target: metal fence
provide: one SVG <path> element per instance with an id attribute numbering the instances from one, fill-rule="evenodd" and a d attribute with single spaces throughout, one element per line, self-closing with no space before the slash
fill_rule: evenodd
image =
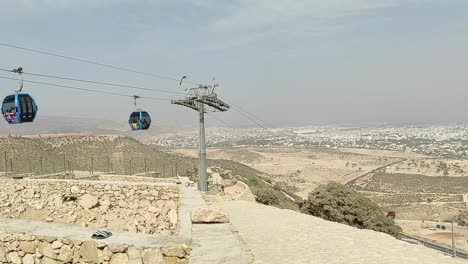
<path id="1" fill-rule="evenodd" d="M 117 159 L 110 156 L 83 157 L 75 157 L 38 155 L 31 157 L 25 157 L 11 156 L 5 151 L 3 154 L 3 162 L 0 162 L 0 171 L 7 173 L 17 174 L 30 173 L 40 175 L 63 172 L 86 171 L 91 175 L 98 173 L 110 173 L 130 175 L 149 172 L 155 172 L 161 175 L 161 177 L 175 177 L 179 172 L 186 173 L 186 171 L 194 171 L 194 167 L 192 168 L 183 163 L 180 168 L 178 161 L 163 160 L 159 160 L 149 157 L 136 157 L 128 159 Z"/>

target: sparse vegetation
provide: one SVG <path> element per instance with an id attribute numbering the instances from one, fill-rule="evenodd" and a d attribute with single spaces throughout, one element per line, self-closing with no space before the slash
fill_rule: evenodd
<path id="1" fill-rule="evenodd" d="M 258 188 L 255 193 L 256 197 L 256 201 L 263 204 L 267 205 L 271 205 L 275 206 L 279 205 L 279 198 L 277 194 L 277 192 L 275 192 L 271 189 L 267 188 Z"/>
<path id="2" fill-rule="evenodd" d="M 237 162 L 232 161 L 228 160 L 208 160 L 208 166 L 213 167 L 220 167 L 231 172 L 229 175 L 224 175 L 223 179 L 226 177 L 229 179 L 236 179 L 242 181 L 247 184 L 250 188 L 253 194 L 257 197 L 265 197 L 266 192 L 268 196 L 274 196 L 277 198 L 268 198 L 267 201 L 273 201 L 276 203 L 270 204 L 280 208 L 295 210 L 299 209 L 296 203 L 279 189 L 276 189 L 268 183 L 261 179 L 266 178 L 264 173 L 262 173 L 250 167 Z M 270 190 L 265 192 L 265 189 Z"/>
<path id="3" fill-rule="evenodd" d="M 394 192 L 405 193 L 433 193 L 456 194 L 461 194 L 468 193 L 468 177 L 432 176 L 425 176 L 417 174 L 395 173 L 391 174 L 382 172 L 377 173 L 367 180 L 365 185 L 357 185 L 351 186 L 357 190 L 379 192 L 386 192 L 390 193 Z"/>
<path id="4" fill-rule="evenodd" d="M 310 193 L 308 199 L 301 205 L 301 211 L 327 220 L 341 223 L 360 228 L 373 230 L 386 233 L 395 237 L 399 237 L 401 229 L 391 218 L 386 218 L 382 209 L 368 198 L 361 194 L 345 186 L 338 183 L 328 183 L 328 184 L 317 187 L 314 192 Z"/>

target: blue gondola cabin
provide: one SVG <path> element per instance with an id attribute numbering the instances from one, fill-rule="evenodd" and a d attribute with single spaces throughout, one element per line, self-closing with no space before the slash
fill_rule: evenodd
<path id="1" fill-rule="evenodd" d="M 5 97 L 3 101 L 2 108 L 2 114 L 6 121 L 10 124 L 18 124 L 26 122 L 33 122 L 36 116 L 38 108 L 32 96 L 28 94 L 18 93 L 16 94 L 12 94 Z"/>
<path id="2" fill-rule="evenodd" d="M 136 111 L 131 113 L 129 120 L 129 124 L 131 128 L 133 131 L 138 130 L 145 130 L 149 129 L 151 123 L 151 119 L 149 115 L 146 111 Z"/>

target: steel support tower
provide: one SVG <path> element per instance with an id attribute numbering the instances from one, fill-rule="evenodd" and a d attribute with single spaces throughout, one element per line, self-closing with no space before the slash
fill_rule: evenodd
<path id="1" fill-rule="evenodd" d="M 198 145 L 199 149 L 199 183 L 198 187 L 201 192 L 206 192 L 208 188 L 207 180 L 206 157 L 204 114 L 208 112 L 205 105 L 212 108 L 211 112 L 215 112 L 217 111 L 224 112 L 228 110 L 230 106 L 218 98 L 214 90 L 219 84 L 214 84 L 211 86 L 201 85 L 195 88 L 189 89 L 187 96 L 183 99 L 172 100 L 171 103 L 184 106 L 193 109 L 199 113 L 199 141 Z"/>

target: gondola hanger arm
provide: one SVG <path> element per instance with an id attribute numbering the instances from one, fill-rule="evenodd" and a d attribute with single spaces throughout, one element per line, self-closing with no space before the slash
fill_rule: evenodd
<path id="1" fill-rule="evenodd" d="M 23 78 L 22 80 L 23 69 L 22 67 L 18 67 L 17 69 L 11 70 L 13 71 L 11 72 L 18 73 L 19 77 L 20 87 L 20 89 L 15 92 L 18 93 L 22 92 L 23 86 Z"/>

